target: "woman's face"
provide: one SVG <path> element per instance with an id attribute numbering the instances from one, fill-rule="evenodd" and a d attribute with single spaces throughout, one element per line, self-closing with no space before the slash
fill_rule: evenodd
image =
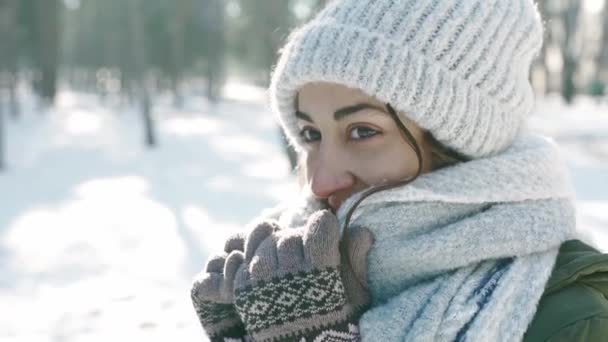
<path id="1" fill-rule="evenodd" d="M 388 112 L 385 104 L 367 95 L 360 90 L 337 84 L 319 82 L 306 84 L 299 92 L 297 114 L 300 134 L 305 142 L 305 178 L 315 196 L 326 200 L 335 212 L 343 201 L 351 194 L 373 185 L 397 181 L 415 174 L 418 167 L 418 161 L 414 151 L 402 136 L 398 127 Z M 403 122 L 416 140 L 422 152 L 424 164 L 423 172 L 428 171 L 430 158 L 423 137 L 423 131 L 410 120 Z"/>

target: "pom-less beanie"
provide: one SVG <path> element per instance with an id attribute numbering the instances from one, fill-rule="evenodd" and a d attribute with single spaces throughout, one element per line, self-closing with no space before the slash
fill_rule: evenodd
<path id="1" fill-rule="evenodd" d="M 530 64 L 542 45 L 543 30 L 540 16 L 532 0 L 333 0 L 309 22 L 290 35 L 273 72 L 269 93 L 271 105 L 290 141 L 298 148 L 302 143 L 295 114 L 297 92 L 305 84 L 311 82 L 332 82 L 359 89 L 383 102 L 390 103 L 401 115 L 405 115 L 432 134 L 437 140 L 461 154 L 475 158 L 496 154 L 510 145 L 518 134 L 525 118 L 532 110 L 534 98 L 529 79 Z"/>

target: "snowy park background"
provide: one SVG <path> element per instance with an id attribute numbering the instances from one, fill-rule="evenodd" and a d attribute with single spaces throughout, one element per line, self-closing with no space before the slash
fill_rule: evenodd
<path id="1" fill-rule="evenodd" d="M 211 105 L 201 98 L 190 98 L 178 114 L 171 105 L 163 105 L 162 98 L 155 107 L 159 146 L 152 151 L 142 144 L 140 118 L 133 109 L 99 102 L 97 96 L 65 90 L 59 93 L 56 105 L 41 116 L 33 98 L 27 101 L 22 118 L 17 122 L 7 121 L 7 170 L 0 174 L 0 295 L 0 341 L 105 341 L 113 339 L 139 341 L 200 340 L 203 334 L 190 303 L 189 290 L 192 278 L 202 267 L 210 251 L 218 251 L 229 234 L 240 229 L 263 208 L 274 205 L 286 194 L 295 191 L 295 182 L 289 174 L 289 164 L 282 150 L 273 117 L 266 113 L 262 90 L 234 84 L 223 102 Z"/>
<path id="2" fill-rule="evenodd" d="M 201 97 L 190 96 L 178 114 L 168 101 L 159 100 L 154 110 L 159 132 L 159 147 L 152 150 L 141 145 L 141 125 L 134 109 L 84 93 L 62 88 L 55 106 L 42 116 L 34 98 L 28 100 L 20 121 L 7 121 L 7 170 L 0 174 L 0 324 L 0 341 L 137 341 L 200 340 L 203 334 L 189 301 L 189 287 L 193 275 L 200 270 L 209 253 L 220 249 L 225 236 L 240 229 L 262 209 L 273 205 L 298 188 L 282 148 L 274 119 L 266 107 L 264 89 L 231 82 L 226 87 L 226 100 L 212 105 Z M 568 162 L 576 186 L 580 228 L 583 239 L 608 252 L 608 107 L 580 97 L 572 107 L 565 107 L 559 97 L 540 100 L 531 126 L 556 138 Z"/>

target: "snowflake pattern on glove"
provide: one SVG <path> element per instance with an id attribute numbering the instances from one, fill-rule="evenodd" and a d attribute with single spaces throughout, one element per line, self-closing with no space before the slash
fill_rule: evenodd
<path id="1" fill-rule="evenodd" d="M 325 270 L 314 270 L 308 273 L 302 272 L 295 274 L 288 274 L 282 278 L 277 278 L 258 284 L 254 287 L 245 288 L 236 292 L 235 304 L 241 314 L 248 329 L 255 331 L 282 324 L 301 318 L 305 318 L 338 310 L 346 304 L 345 292 L 339 271 L 335 268 L 329 268 Z"/>
<path id="2" fill-rule="evenodd" d="M 360 341 L 360 337 L 359 330 L 357 326 L 349 323 L 348 325 L 349 331 L 342 331 L 331 329 L 332 330 L 323 331 L 320 335 L 315 338 L 313 342 L 349 342 Z M 304 339 L 299 342 L 306 342 Z"/>

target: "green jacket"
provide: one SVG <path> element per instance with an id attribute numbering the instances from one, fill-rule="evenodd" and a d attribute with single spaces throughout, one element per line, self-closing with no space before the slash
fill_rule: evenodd
<path id="1" fill-rule="evenodd" d="M 608 341 L 608 254 L 603 254 L 578 240 L 572 240 L 566 242 L 561 246 L 554 269 L 539 304 L 536 314 L 525 335 L 523 341 L 527 342 L 590 341 L 604 342 Z"/>

